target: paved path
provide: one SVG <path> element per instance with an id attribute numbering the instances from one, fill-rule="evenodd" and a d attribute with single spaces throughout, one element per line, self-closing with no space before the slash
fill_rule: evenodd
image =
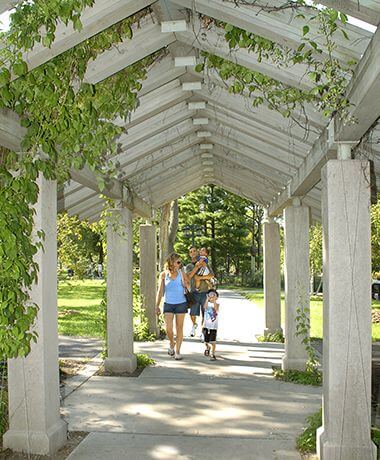
<path id="1" fill-rule="evenodd" d="M 99 354 L 103 350 L 103 345 L 102 341 L 97 339 L 93 338 L 70 336 L 59 336 L 59 357 L 64 358 L 92 358 Z"/>
<path id="2" fill-rule="evenodd" d="M 251 343 L 255 335 L 263 329 L 263 311 L 235 293 L 223 291 L 221 299 L 220 334 L 216 362 L 212 362 L 202 355 L 203 345 L 196 339 L 186 338 L 183 348 L 184 361 L 177 361 L 167 356 L 167 342 L 143 343 L 136 345 L 137 351 L 148 353 L 156 359 L 157 365 L 147 369 L 137 378 L 115 377 L 93 377 L 65 400 L 63 412 L 71 430 L 90 431 L 89 435 L 68 458 L 72 460 L 99 459 L 163 460 L 234 459 L 243 460 L 300 459 L 294 447 L 295 438 L 304 425 L 305 417 L 319 408 L 321 403 L 320 389 L 275 381 L 271 376 L 271 366 L 280 364 L 284 346 L 280 344 Z"/>

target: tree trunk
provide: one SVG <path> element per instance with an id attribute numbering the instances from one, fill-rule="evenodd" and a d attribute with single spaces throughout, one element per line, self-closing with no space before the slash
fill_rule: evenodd
<path id="1" fill-rule="evenodd" d="M 168 248 L 169 250 L 169 228 L 170 214 L 171 204 L 167 203 L 160 208 L 161 214 L 160 218 L 159 231 L 159 263 L 160 271 L 162 271 L 164 267 L 165 260 L 169 253 Z"/>
<path id="2" fill-rule="evenodd" d="M 179 213 L 178 200 L 176 200 L 172 202 L 170 210 L 170 219 L 168 237 L 168 252 L 169 254 L 173 252 L 174 252 L 174 246 L 177 234 L 178 228 L 178 221 Z"/>

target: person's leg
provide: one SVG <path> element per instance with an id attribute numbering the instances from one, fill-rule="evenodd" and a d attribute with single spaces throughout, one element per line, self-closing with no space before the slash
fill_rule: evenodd
<path id="1" fill-rule="evenodd" d="M 175 344 L 174 341 L 173 325 L 174 315 L 173 313 L 166 313 L 164 314 L 165 326 L 167 335 L 170 342 L 170 348 L 173 349 Z"/>
<path id="2" fill-rule="evenodd" d="M 193 325 L 192 328 L 190 335 L 192 338 L 195 334 L 196 329 L 197 325 L 197 318 L 199 317 L 200 313 L 200 300 L 199 293 L 195 292 L 191 292 L 193 293 L 195 303 L 191 306 L 190 310 L 190 314 Z"/>
<path id="3" fill-rule="evenodd" d="M 210 352 L 210 346 L 209 341 L 210 339 L 208 331 L 206 328 L 203 328 L 204 341 L 206 349 L 205 350 L 204 354 L 205 356 L 209 356 Z"/>
<path id="4" fill-rule="evenodd" d="M 177 314 L 175 315 L 176 323 L 176 355 L 180 355 L 180 351 L 183 339 L 183 328 L 185 316 L 185 313 Z"/>

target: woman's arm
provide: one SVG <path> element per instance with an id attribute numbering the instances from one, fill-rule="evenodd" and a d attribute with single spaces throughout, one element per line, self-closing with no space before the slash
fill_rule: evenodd
<path id="1" fill-rule="evenodd" d="M 156 300 L 156 314 L 159 315 L 160 315 L 161 312 L 160 307 L 161 302 L 164 291 L 164 286 L 165 272 L 163 272 L 160 274 L 159 281 L 159 286 L 157 291 Z"/>

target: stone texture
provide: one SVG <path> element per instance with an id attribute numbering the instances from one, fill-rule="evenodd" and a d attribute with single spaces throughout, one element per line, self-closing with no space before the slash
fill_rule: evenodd
<path id="1" fill-rule="evenodd" d="M 121 373 L 125 372 L 132 373 L 137 367 L 136 358 L 133 352 L 133 244 L 132 213 L 127 207 L 113 210 L 113 218 L 109 220 L 107 227 L 107 249 L 108 253 L 107 274 L 107 344 L 108 356 L 105 361 L 105 368 L 107 372 Z"/>
<path id="2" fill-rule="evenodd" d="M 303 370 L 306 368 L 306 363 L 308 358 L 305 346 L 302 342 L 304 336 L 296 336 L 296 317 L 300 308 L 308 318 L 310 316 L 308 310 L 310 305 L 309 292 L 309 219 L 310 212 L 309 207 L 296 203 L 284 209 L 285 233 L 284 243 L 285 251 L 285 353 L 282 366 L 284 370 L 294 369 Z"/>
<path id="3" fill-rule="evenodd" d="M 264 292 L 265 314 L 265 328 L 264 335 L 266 335 L 281 331 L 281 276 L 280 253 L 280 233 L 279 224 L 271 220 L 263 223 L 264 247 Z"/>
<path id="4" fill-rule="evenodd" d="M 40 307 L 35 327 L 38 334 L 37 343 L 32 343 L 30 354 L 25 358 L 10 359 L 8 364 L 9 412 L 9 429 L 5 434 L 3 438 L 4 447 L 17 451 L 31 454 L 52 455 L 65 443 L 67 436 L 67 430 L 66 423 L 60 418 L 59 397 L 58 348 L 57 303 L 57 247 L 56 232 L 57 194 L 55 181 L 48 181 L 40 176 L 38 183 L 40 190 L 39 198 L 36 205 L 35 230 L 43 230 L 45 234 L 44 250 L 39 250 L 35 257 L 39 267 L 38 283 L 34 285 L 30 293 L 31 301 L 36 303 Z"/>
<path id="5" fill-rule="evenodd" d="M 375 449 L 370 439 L 371 408 L 370 404 L 371 392 L 371 288 L 370 205 L 369 168 L 368 163 L 357 160 L 330 160 L 322 171 L 323 194 L 324 280 L 324 292 L 323 333 L 324 381 L 323 394 L 324 406 L 323 424 L 318 433 L 318 448 L 321 459 L 369 460 L 376 458 Z"/>
<path id="6" fill-rule="evenodd" d="M 148 321 L 149 329 L 152 334 L 158 335 L 158 330 L 157 317 L 155 309 L 156 288 L 157 282 L 157 242 L 156 227 L 151 224 L 140 225 L 140 290 L 142 298 L 143 307 L 145 311 Z"/>

